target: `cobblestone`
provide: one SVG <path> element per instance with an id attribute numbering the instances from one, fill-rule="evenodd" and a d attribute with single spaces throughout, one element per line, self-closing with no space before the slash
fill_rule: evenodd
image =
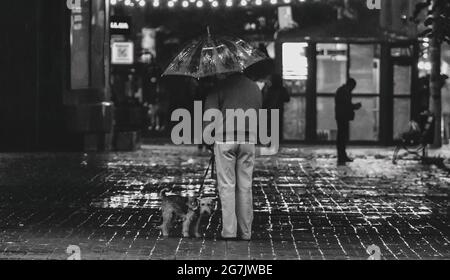
<path id="1" fill-rule="evenodd" d="M 337 167 L 332 149 L 312 147 L 303 149 L 286 147 L 277 157 L 263 157 L 258 159 L 255 173 L 254 192 L 255 215 L 254 239 L 251 243 L 219 241 L 218 236 L 220 229 L 220 213 L 216 212 L 204 227 L 205 237 L 200 239 L 180 238 L 180 226 L 176 227 L 171 238 L 162 238 L 157 227 L 161 223 L 159 191 L 167 187 L 179 193 L 194 193 L 198 190 L 201 178 L 208 162 L 207 155 L 198 155 L 196 149 L 168 146 L 145 146 L 143 150 L 131 153 L 81 154 L 0 154 L 0 259 L 67 259 L 66 249 L 70 245 L 80 246 L 83 259 L 234 259 L 290 259 L 294 260 L 325 259 L 368 259 L 367 248 L 371 245 L 379 246 L 383 259 L 450 259 L 449 196 L 449 173 L 434 166 L 425 166 L 413 161 L 402 161 L 396 166 L 390 162 L 388 150 L 382 149 L 362 149 L 353 151 L 357 161 L 346 167 Z M 215 182 L 208 178 L 206 191 L 208 195 L 215 196 Z"/>

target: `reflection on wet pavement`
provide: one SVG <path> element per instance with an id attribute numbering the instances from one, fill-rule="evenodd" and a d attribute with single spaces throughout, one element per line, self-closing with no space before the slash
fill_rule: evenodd
<path id="1" fill-rule="evenodd" d="M 135 153 L 88 154 L 25 154 L 1 155 L 0 164 L 0 258 L 66 259 L 65 249 L 70 245 L 79 245 L 86 259 L 368 259 L 366 249 L 371 245 L 379 246 L 385 259 L 417 259 L 450 258 L 450 238 L 448 214 L 449 173 L 433 166 L 422 166 L 416 162 L 406 161 L 394 166 L 386 155 L 360 156 L 348 167 L 337 168 L 332 154 L 307 152 L 297 149 L 285 149 L 276 157 L 258 159 L 255 175 L 254 188 L 255 221 L 254 226 L 254 240 L 249 244 L 217 241 L 220 230 L 220 212 L 216 211 L 204 227 L 205 236 L 201 239 L 180 239 L 180 225 L 174 228 L 172 238 L 162 239 L 157 227 L 161 224 L 159 191 L 166 188 L 182 196 L 193 196 L 198 192 L 209 159 L 207 155 L 199 156 L 193 148 L 152 146 Z M 216 196 L 215 181 L 207 177 L 205 192 L 207 196 Z"/>

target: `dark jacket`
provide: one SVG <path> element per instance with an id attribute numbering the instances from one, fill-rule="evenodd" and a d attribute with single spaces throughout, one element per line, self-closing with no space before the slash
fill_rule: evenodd
<path id="1" fill-rule="evenodd" d="M 339 121 L 351 121 L 355 119 L 355 113 L 356 107 L 357 106 L 352 103 L 352 94 L 348 87 L 344 85 L 338 89 L 335 99 L 335 112 L 336 120 Z"/>
<path id="2" fill-rule="evenodd" d="M 218 82 L 206 99 L 205 110 L 212 109 L 219 109 L 225 115 L 227 109 L 242 109 L 246 111 L 250 109 L 255 109 L 258 113 L 262 106 L 262 94 L 256 83 L 247 78 L 241 74 L 234 74 L 223 80 Z M 250 140 L 254 140 L 257 139 L 257 131 L 253 131 L 253 129 L 246 124 L 244 131 L 238 131 L 236 126 L 232 125 L 236 122 L 227 116 L 223 126 L 220 130 L 224 133 L 232 136 L 238 134 L 245 135 L 247 139 L 250 135 Z"/>
<path id="3" fill-rule="evenodd" d="M 278 87 L 273 86 L 269 88 L 268 89 L 264 97 L 264 103 L 263 105 L 264 109 L 270 109 L 268 110 L 277 109 L 281 110 L 284 106 L 284 104 L 289 102 L 290 101 L 290 97 L 288 92 L 286 88 L 282 87 Z"/>

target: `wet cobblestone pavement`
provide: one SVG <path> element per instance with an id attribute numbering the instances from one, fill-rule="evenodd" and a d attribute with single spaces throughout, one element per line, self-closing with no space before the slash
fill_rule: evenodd
<path id="1" fill-rule="evenodd" d="M 251 243 L 217 241 L 220 230 L 220 213 L 216 212 L 204 226 L 205 237 L 200 239 L 180 238 L 180 228 L 176 227 L 171 238 L 163 239 L 157 227 L 161 224 L 159 190 L 169 187 L 176 192 L 195 193 L 209 159 L 206 155 L 199 156 L 194 148 L 146 146 L 142 151 L 132 153 L 84 154 L 0 154 L 0 259 L 67 259 L 66 249 L 71 245 L 79 246 L 83 259 L 281 259 L 368 259 L 367 248 L 372 245 L 379 246 L 383 259 L 450 259 L 449 195 L 449 173 L 434 166 L 425 166 L 413 161 L 402 161 L 397 165 L 392 164 L 387 152 L 374 150 L 370 153 L 363 150 L 356 155 L 356 161 L 347 167 L 337 167 L 331 152 L 319 148 L 306 150 L 286 148 L 276 157 L 258 159 L 255 175 L 254 190 L 255 216 L 254 239 Z M 215 195 L 214 182 L 208 179 L 206 192 L 210 195 Z"/>

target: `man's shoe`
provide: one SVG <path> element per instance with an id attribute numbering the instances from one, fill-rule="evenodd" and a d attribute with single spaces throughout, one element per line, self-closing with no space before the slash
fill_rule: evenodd
<path id="1" fill-rule="evenodd" d="M 348 158 L 348 156 L 345 160 L 345 162 L 352 163 L 350 162 L 354 162 L 354 159 Z"/>

